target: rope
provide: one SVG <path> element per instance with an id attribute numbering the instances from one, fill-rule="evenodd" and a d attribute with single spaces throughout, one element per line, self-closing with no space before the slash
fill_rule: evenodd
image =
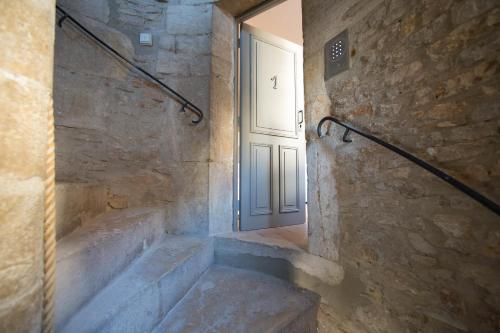
<path id="1" fill-rule="evenodd" d="M 42 333 L 54 333 L 54 303 L 55 281 L 56 238 L 55 233 L 55 154 L 54 131 L 54 119 L 53 108 L 51 104 L 48 111 L 48 125 L 47 137 L 48 141 L 47 148 L 46 170 L 45 189 L 45 207 L 44 230 L 44 270 L 43 293 Z"/>

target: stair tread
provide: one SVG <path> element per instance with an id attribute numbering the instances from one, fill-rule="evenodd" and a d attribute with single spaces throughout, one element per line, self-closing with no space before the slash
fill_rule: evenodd
<path id="1" fill-rule="evenodd" d="M 56 300 L 55 305 L 56 327 L 58 331 L 79 309 L 139 257 L 143 254 L 145 248 L 158 243 L 164 236 L 164 230 L 165 210 L 160 208 L 138 208 L 106 213 L 87 221 L 80 227 L 64 237 L 57 242 L 56 261 Z"/>
<path id="2" fill-rule="evenodd" d="M 87 221 L 81 226 L 58 241 L 58 261 L 70 256 L 76 252 L 80 251 L 84 248 L 94 245 L 99 242 L 108 239 L 113 236 L 127 231 L 130 226 L 135 224 L 148 215 L 160 210 L 159 208 L 137 208 L 118 211 L 113 211 L 99 215 L 94 218 Z"/>
<path id="3" fill-rule="evenodd" d="M 319 299 L 317 295 L 270 276 L 260 273 L 245 270 L 214 265 L 203 275 L 181 301 L 173 308 L 159 325 L 155 328 L 154 333 L 163 333 L 228 332 L 235 333 L 258 332 L 280 332 L 302 315 L 317 306 Z"/>
<path id="4" fill-rule="evenodd" d="M 328 285 L 334 286 L 339 284 L 344 279 L 344 272 L 342 266 L 338 263 L 310 253 L 291 242 L 285 239 L 279 238 L 265 237 L 261 236 L 262 230 L 237 232 L 222 234 L 215 236 L 215 244 L 216 257 L 226 259 L 224 256 L 234 257 L 240 255 L 251 255 L 257 257 L 282 259 L 287 261 L 293 266 L 303 271 L 311 276 Z M 244 266 L 235 266 L 241 268 L 246 268 L 240 258 L 235 260 Z M 234 266 L 221 259 L 218 263 L 225 265 Z"/>
<path id="5" fill-rule="evenodd" d="M 160 280 L 181 266 L 195 254 L 204 250 L 208 241 L 207 237 L 185 236 L 166 236 L 161 242 L 149 249 L 114 280 L 104 288 L 70 319 L 62 331 L 69 332 L 89 332 L 96 331 L 122 310 L 122 307 L 130 305 L 130 301 L 149 288 L 156 288 Z"/>

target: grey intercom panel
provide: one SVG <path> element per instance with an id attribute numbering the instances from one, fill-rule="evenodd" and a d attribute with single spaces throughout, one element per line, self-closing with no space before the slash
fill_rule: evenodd
<path id="1" fill-rule="evenodd" d="M 331 78 L 331 77 L 344 71 L 349 69 L 349 51 L 348 36 L 348 32 L 349 31 L 345 30 L 330 40 L 325 44 L 324 52 L 325 66 L 325 71 L 324 76 L 326 81 Z"/>

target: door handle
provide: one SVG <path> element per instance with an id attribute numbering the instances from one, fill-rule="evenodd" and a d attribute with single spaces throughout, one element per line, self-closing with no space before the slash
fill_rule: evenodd
<path id="1" fill-rule="evenodd" d="M 299 127 L 302 128 L 302 125 L 304 121 L 304 114 L 303 110 L 299 110 L 298 113 L 300 115 L 298 125 L 299 123 Z"/>

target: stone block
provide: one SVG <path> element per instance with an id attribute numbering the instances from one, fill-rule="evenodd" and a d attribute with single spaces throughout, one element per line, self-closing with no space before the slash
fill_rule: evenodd
<path id="1" fill-rule="evenodd" d="M 159 41 L 159 48 L 171 52 L 175 52 L 176 48 L 176 36 L 174 35 L 161 34 Z"/>
<path id="2" fill-rule="evenodd" d="M 163 51 L 158 54 L 158 59 L 156 67 L 156 72 L 163 74 L 170 74 L 186 76 L 190 76 L 190 65 L 191 65 L 189 60 L 175 54 L 175 52 L 163 52 Z"/>
<path id="3" fill-rule="evenodd" d="M 236 23 L 234 17 L 225 11 L 221 10 L 221 6 L 214 6 L 212 10 L 212 32 L 213 36 L 212 40 L 216 38 L 224 40 L 233 42 L 233 39 L 235 39 L 235 35 Z M 224 51 L 229 51 L 228 49 Z"/>
<path id="4" fill-rule="evenodd" d="M 24 77 L 39 82 L 43 87 L 47 89 L 52 86 L 53 45 L 54 41 L 54 1 L 47 1 L 35 3 L 30 1 L 18 1 L 13 3 L 5 2 L 0 4 L 0 11 L 2 14 L 2 25 L 0 28 L 0 37 L 8 47 L 4 51 L 0 53 L 0 67 L 4 71 L 15 73 L 18 78 Z"/>
<path id="5" fill-rule="evenodd" d="M 234 65 L 233 61 L 227 61 L 221 58 L 216 57 L 212 55 L 211 68 L 211 74 L 217 78 L 232 89 L 233 81 L 228 79 L 233 77 L 234 69 Z M 224 96 L 225 101 L 232 96 Z"/>
<path id="6" fill-rule="evenodd" d="M 87 222 L 78 229 L 62 238 L 57 244 L 56 285 L 56 328 L 60 331 L 71 317 L 90 299 L 119 274 L 148 247 L 158 242 L 164 234 L 164 225 L 165 217 L 163 209 L 143 208 L 144 209 L 127 210 L 116 213 L 105 214 Z"/>
<path id="7" fill-rule="evenodd" d="M 113 195 L 113 196 L 109 198 L 108 203 L 111 208 L 116 209 L 124 209 L 128 207 L 128 198 L 124 196 Z"/>
<path id="8" fill-rule="evenodd" d="M 173 76 L 168 76 L 165 80 L 171 87 L 182 94 L 198 107 L 204 111 L 206 121 L 210 119 L 209 109 L 210 103 L 210 79 L 209 75 L 196 77 L 188 76 Z M 193 130 L 193 125 L 189 124 L 189 122 L 183 124 L 183 131 L 189 131 L 189 136 L 198 144 L 194 145 L 188 144 L 184 136 L 182 142 L 186 142 L 186 149 L 195 148 L 208 144 L 205 140 L 199 140 L 201 136 L 209 135 L 206 131 L 209 123 L 204 121 L 197 125 L 196 126 L 196 130 Z M 207 70 L 210 71 L 210 63 L 208 63 Z M 180 105 L 176 102 L 176 108 Z M 186 116 L 190 116 L 190 114 L 186 112 Z M 199 158 L 206 155 L 201 154 Z"/>
<path id="9" fill-rule="evenodd" d="M 171 34 L 181 34 L 185 35 L 206 34 L 207 31 L 211 30 L 211 21 L 212 9 L 211 5 L 205 5 L 201 4 L 199 5 L 169 5 L 167 10 L 166 25 L 167 31 Z"/>
<path id="10" fill-rule="evenodd" d="M 0 245 L 0 273 L 2 284 L 0 291 L 0 301 L 6 304 L 18 298 L 40 281 L 42 270 L 42 263 L 38 260 L 42 257 L 43 241 L 43 209 L 44 205 L 43 198 L 43 181 L 37 177 L 29 178 L 23 181 L 6 179 L 3 177 L 0 181 L 0 212 L 3 218 L 0 227 L 0 231 L 3 236 Z"/>
<path id="11" fill-rule="evenodd" d="M 9 304 L 8 311 L 2 311 L 0 314 L 0 331 L 5 332 L 28 332 L 33 333 L 41 331 L 42 324 L 41 320 L 42 296 L 42 287 L 40 281 L 35 284 L 24 290 L 24 295 L 18 297 L 14 302 L 4 303 L 2 304 Z M 2 280 L 4 284 L 6 280 Z"/>
<path id="12" fill-rule="evenodd" d="M 211 113 L 210 124 L 211 132 L 210 155 L 211 161 L 221 162 L 224 161 L 232 161 L 233 157 L 234 139 L 234 130 L 233 126 L 234 122 L 234 100 L 233 87 L 232 83 L 229 83 L 213 78 L 211 82 L 211 105 L 210 109 Z"/>
<path id="13" fill-rule="evenodd" d="M 163 51 L 158 53 L 158 61 L 156 67 L 156 71 L 162 74 L 173 75 L 177 75 L 183 77 L 188 77 L 192 80 L 196 80 L 195 76 L 205 76 L 209 75 L 210 69 L 210 55 L 198 55 L 194 52 L 185 54 L 187 53 L 167 52 Z M 179 38 L 175 44 L 178 45 Z"/>
<path id="14" fill-rule="evenodd" d="M 442 214 L 434 216 L 433 221 L 445 234 L 450 236 L 457 237 L 461 237 L 467 234 L 471 223 L 471 221 L 468 217 L 461 215 L 447 215 Z"/>
<path id="15" fill-rule="evenodd" d="M 107 211 L 108 194 L 106 187 L 85 184 L 71 183 L 56 183 L 56 224 L 57 238 L 59 239 L 81 225 L 87 220 Z"/>
<path id="16" fill-rule="evenodd" d="M 176 52 L 188 54 L 192 57 L 197 57 L 201 55 L 210 55 L 211 45 L 211 38 L 209 34 L 203 34 L 199 35 L 176 35 Z"/>
<path id="17" fill-rule="evenodd" d="M 65 332 L 103 330 L 107 332 L 150 332 L 184 295 L 213 261 L 213 244 L 210 239 L 184 236 L 167 236 L 147 251 L 122 274 L 104 288 L 77 312 L 60 331 Z"/>
<path id="18" fill-rule="evenodd" d="M 209 234 L 213 235 L 215 234 L 232 232 L 233 230 L 233 164 L 225 162 L 211 162 L 209 166 Z"/>
<path id="19" fill-rule="evenodd" d="M 471 1 L 467 1 L 459 3 L 455 3 L 451 8 L 451 17 L 453 24 L 458 25 L 462 24 L 469 20 L 482 14 L 495 7 L 495 1 L 487 0 L 475 0 Z"/>
<path id="20" fill-rule="evenodd" d="M 174 187 L 176 190 L 176 203 L 167 206 L 167 230 L 172 233 L 177 233 L 194 232 L 200 234 L 207 234 L 209 229 L 208 182 L 207 184 L 209 167 L 207 162 L 185 162 L 173 173 Z M 190 175 L 187 178 L 183 177 L 184 174 Z"/>
<path id="21" fill-rule="evenodd" d="M 132 28 L 137 31 L 145 28 L 155 30 L 164 26 L 165 12 L 168 5 L 154 0 L 139 1 L 117 0 L 117 7 L 118 19 L 121 24 Z"/>
<path id="22" fill-rule="evenodd" d="M 47 136 L 46 132 L 47 124 L 47 109 L 51 102 L 50 89 L 27 77 L 7 71 L 1 67 L 0 86 L 0 99 L 2 103 L 2 111 L 0 115 L 0 128 L 3 138 L 0 142 L 0 149 L 2 156 L 0 163 L 0 173 L 11 173 L 14 169 L 16 175 L 25 179 L 45 173 L 45 165 Z"/>
<path id="23" fill-rule="evenodd" d="M 85 16 L 101 22 L 105 24 L 109 22 L 110 11 L 110 7 L 108 1 L 94 0 L 77 1 L 77 2 L 69 0 L 58 0 L 58 5 L 62 7 L 72 15 L 76 15 L 78 17 Z"/>
<path id="24" fill-rule="evenodd" d="M 193 63 L 191 64 L 190 71 L 194 78 L 202 76 L 206 76 L 210 75 L 211 63 L 211 56 L 207 55 L 201 55 L 196 57 Z"/>

